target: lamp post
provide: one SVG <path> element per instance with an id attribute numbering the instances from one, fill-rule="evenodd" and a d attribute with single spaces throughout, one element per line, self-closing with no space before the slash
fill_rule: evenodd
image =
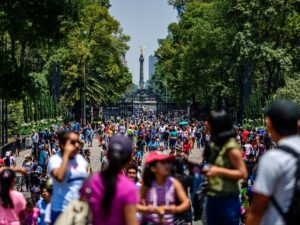
<path id="1" fill-rule="evenodd" d="M 83 68 L 83 80 L 84 84 L 82 85 L 84 85 L 83 92 L 83 122 L 85 125 L 87 121 L 86 120 L 86 59 L 84 55 Z M 84 39 L 86 43 L 86 39 L 87 31 L 84 31 L 83 33 L 84 35 Z"/>

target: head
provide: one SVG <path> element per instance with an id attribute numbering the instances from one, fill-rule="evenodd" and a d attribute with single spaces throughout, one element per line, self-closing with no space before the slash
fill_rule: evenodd
<path id="1" fill-rule="evenodd" d="M 235 132 L 233 126 L 233 124 L 231 118 L 227 113 L 225 110 L 218 110 L 214 111 L 211 111 L 207 122 L 207 127 L 211 135 L 212 140 L 214 141 L 216 145 L 221 146 L 225 143 L 231 138 L 235 138 Z"/>
<path id="2" fill-rule="evenodd" d="M 91 154 L 90 149 L 84 149 L 84 155 L 88 157 L 90 157 Z"/>
<path id="3" fill-rule="evenodd" d="M 133 147 L 131 139 L 125 136 L 118 135 L 112 137 L 109 143 L 108 148 L 107 157 L 109 162 L 108 166 L 101 174 L 104 181 L 105 189 L 104 198 L 101 204 L 101 208 L 103 209 L 104 214 L 107 219 L 111 211 L 112 200 L 113 200 L 115 194 L 117 177 L 121 170 L 127 166 L 130 161 L 132 157 Z"/>
<path id="4" fill-rule="evenodd" d="M 41 197 L 47 202 L 50 202 L 51 194 L 52 194 L 52 190 L 48 188 L 43 188 L 41 193 Z"/>
<path id="5" fill-rule="evenodd" d="M 135 164 L 131 164 L 127 167 L 126 171 L 126 175 L 135 182 L 139 181 L 138 180 L 138 168 Z"/>
<path id="6" fill-rule="evenodd" d="M 273 103 L 266 112 L 266 125 L 268 129 L 271 134 L 272 138 L 275 142 L 278 142 L 281 138 L 293 135 L 296 135 L 298 132 L 298 124 L 300 120 L 300 111 L 298 106 L 294 103 L 290 101 L 284 100 L 280 100 Z"/>
<path id="7" fill-rule="evenodd" d="M 165 178 L 171 174 L 172 168 L 172 163 L 174 159 L 174 156 L 170 155 L 166 155 L 162 153 L 156 152 L 151 152 L 147 157 L 145 161 L 145 165 L 143 173 L 143 177 L 144 185 L 149 188 L 151 187 L 153 181 L 157 179 L 158 178 Z"/>
<path id="8" fill-rule="evenodd" d="M 78 155 L 81 145 L 81 143 L 79 139 L 79 135 L 76 133 L 72 131 L 63 132 L 65 131 L 63 131 L 58 135 L 59 145 L 60 148 L 63 154 L 65 146 L 68 142 L 71 144 L 76 148 L 76 151 L 74 151 L 72 156 L 74 157 L 77 153 Z"/>
<path id="9" fill-rule="evenodd" d="M 10 169 L 4 169 L 0 174 L 0 187 L 1 187 L 0 191 L 0 195 L 1 203 L 4 208 L 14 208 L 14 206 L 9 194 L 10 190 L 14 187 L 16 182 L 15 177 L 16 179 L 15 172 Z"/>
<path id="10" fill-rule="evenodd" d="M 31 198 L 27 198 L 26 201 L 26 211 L 32 211 L 34 207 L 34 204 Z"/>

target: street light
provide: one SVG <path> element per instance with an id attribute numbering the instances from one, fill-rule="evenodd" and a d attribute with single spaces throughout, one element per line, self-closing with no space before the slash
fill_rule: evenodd
<path id="1" fill-rule="evenodd" d="M 84 85 L 83 100 L 83 123 L 86 124 L 86 59 L 84 55 L 83 68 L 83 75 Z M 84 37 L 85 37 L 84 39 L 86 42 L 86 39 L 87 31 L 83 31 Z"/>

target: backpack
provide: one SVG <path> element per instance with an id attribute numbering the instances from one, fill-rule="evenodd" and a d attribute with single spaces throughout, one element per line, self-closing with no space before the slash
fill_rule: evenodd
<path id="1" fill-rule="evenodd" d="M 271 201 L 276 209 L 283 219 L 284 220 L 286 225 L 299 225 L 300 215 L 300 154 L 291 148 L 287 146 L 279 146 L 278 149 L 285 152 L 290 154 L 297 158 L 297 166 L 295 176 L 296 179 L 295 184 L 294 191 L 288 211 L 285 213 L 280 206 L 277 201 L 273 196 L 271 199 Z"/>
<path id="2" fill-rule="evenodd" d="M 206 192 L 207 180 L 205 180 L 199 185 L 198 189 L 195 193 L 192 200 L 194 216 L 193 220 L 196 221 L 202 220 L 204 210 L 204 206 L 206 197 Z"/>

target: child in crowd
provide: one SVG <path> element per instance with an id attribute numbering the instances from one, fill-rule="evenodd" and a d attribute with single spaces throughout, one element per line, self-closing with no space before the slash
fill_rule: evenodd
<path id="1" fill-rule="evenodd" d="M 23 225 L 38 225 L 39 223 L 40 210 L 36 207 L 34 207 L 34 205 L 31 199 L 27 199 L 27 201 L 26 208 L 24 212 L 24 216 Z"/>

